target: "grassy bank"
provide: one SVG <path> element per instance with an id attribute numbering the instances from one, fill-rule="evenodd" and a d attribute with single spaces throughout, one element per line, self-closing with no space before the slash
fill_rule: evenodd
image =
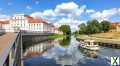
<path id="1" fill-rule="evenodd" d="M 53 39 L 58 38 L 62 38 L 66 37 L 62 34 L 51 34 L 53 35 L 49 35 L 48 38 Z"/>
<path id="2" fill-rule="evenodd" d="M 120 32 L 108 32 L 106 33 L 101 33 L 89 35 L 78 35 L 77 38 L 85 40 L 85 39 L 89 39 L 97 41 L 97 42 L 110 43 L 120 44 Z"/>

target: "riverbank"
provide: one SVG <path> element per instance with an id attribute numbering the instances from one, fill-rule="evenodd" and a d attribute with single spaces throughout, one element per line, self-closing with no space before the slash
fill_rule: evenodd
<path id="1" fill-rule="evenodd" d="M 92 40 L 95 40 L 97 42 L 106 43 L 115 44 L 119 44 L 120 46 L 120 32 L 110 32 L 106 33 L 102 33 L 89 35 L 77 35 L 77 39 L 86 40 L 90 40 L 88 39 Z"/>
<path id="2" fill-rule="evenodd" d="M 53 39 L 58 38 L 62 38 L 66 37 L 62 34 L 51 34 L 53 35 L 49 35 L 48 38 Z"/>

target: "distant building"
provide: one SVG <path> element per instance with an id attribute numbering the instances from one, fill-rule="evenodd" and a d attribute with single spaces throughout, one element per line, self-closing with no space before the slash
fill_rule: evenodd
<path id="1" fill-rule="evenodd" d="M 112 25 L 115 29 L 113 30 L 117 31 L 120 31 L 120 22 L 113 22 Z"/>
<path id="2" fill-rule="evenodd" d="M 55 31 L 53 31 L 57 34 L 63 34 L 63 32 L 58 30 L 60 29 L 56 27 L 55 26 Z"/>
<path id="3" fill-rule="evenodd" d="M 50 32 L 55 33 L 55 27 L 52 23 L 48 23 L 48 21 L 46 20 L 34 18 L 30 16 L 22 14 L 16 14 L 12 16 L 9 20 L 2 22 L 0 20 L 0 27 L 2 23 L 2 28 L 5 29 L 6 32 L 15 32 L 19 30 L 27 31 L 31 31 L 34 32 L 32 31 L 43 32 Z"/>
<path id="4" fill-rule="evenodd" d="M 2 32 L 2 23 L 0 21 L 0 32 Z"/>
<path id="5" fill-rule="evenodd" d="M 0 21 L 0 35 L 6 32 L 5 31 L 3 28 L 3 24 L 5 24 L 5 22 L 4 21 Z"/>
<path id="6" fill-rule="evenodd" d="M 2 27 L 2 23 L 0 23 L 0 30 Z"/>

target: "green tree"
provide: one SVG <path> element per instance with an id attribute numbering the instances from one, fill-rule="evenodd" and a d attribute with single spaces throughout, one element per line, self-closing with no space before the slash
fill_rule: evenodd
<path id="1" fill-rule="evenodd" d="M 64 35 L 70 35 L 71 34 L 71 30 L 69 25 L 61 25 L 59 28 L 59 30 L 63 32 Z"/>
<path id="2" fill-rule="evenodd" d="M 101 27 L 100 23 L 96 20 L 92 20 L 87 22 L 86 33 L 88 34 L 92 34 L 101 32 Z"/>
<path id="3" fill-rule="evenodd" d="M 83 23 L 79 25 L 79 33 L 82 34 L 86 33 L 86 27 L 85 23 Z"/>
<path id="4" fill-rule="evenodd" d="M 60 45 L 65 47 L 69 45 L 70 43 L 70 37 L 65 37 L 67 38 L 62 38 L 64 39 L 60 41 Z"/>
<path id="5" fill-rule="evenodd" d="M 112 27 L 110 22 L 109 21 L 105 21 L 105 20 L 101 22 L 102 32 L 106 32 L 110 30 Z"/>
<path id="6" fill-rule="evenodd" d="M 110 31 L 108 30 L 115 28 L 113 27 L 112 27 L 111 23 L 109 21 L 105 21 L 105 20 L 100 23 L 96 20 L 94 19 L 92 20 L 87 22 L 87 24 L 82 23 L 82 24 L 79 25 L 80 30 L 79 31 L 80 34 L 92 34 L 96 33 L 105 32 Z"/>

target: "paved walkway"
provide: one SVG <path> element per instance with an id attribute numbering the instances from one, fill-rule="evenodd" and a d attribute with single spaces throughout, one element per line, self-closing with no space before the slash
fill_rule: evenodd
<path id="1" fill-rule="evenodd" d="M 8 53 L 9 53 L 10 48 L 12 45 L 12 41 L 13 43 L 16 37 L 18 35 L 14 33 L 7 33 L 1 36 L 0 37 L 0 63 L 3 63 L 4 62 L 6 58 Z"/>

